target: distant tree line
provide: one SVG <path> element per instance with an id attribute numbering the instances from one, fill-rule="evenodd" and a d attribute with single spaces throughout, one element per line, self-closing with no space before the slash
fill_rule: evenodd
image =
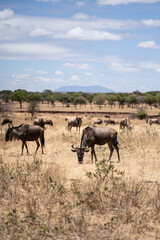
<path id="1" fill-rule="evenodd" d="M 118 103 L 119 108 L 123 108 L 126 103 L 128 107 L 135 108 L 139 107 L 139 105 L 149 105 L 151 109 L 153 107 L 160 108 L 160 91 L 149 92 L 143 93 L 136 91 L 132 93 L 87 93 L 81 92 L 57 93 L 47 89 L 42 92 L 29 92 L 22 89 L 18 89 L 14 91 L 6 90 L 0 91 L 0 98 L 1 102 L 5 103 L 6 107 L 10 101 L 15 101 L 19 103 L 20 110 L 21 108 L 22 110 L 24 101 L 29 103 L 29 112 L 33 115 L 37 108 L 39 103 L 46 103 L 51 104 L 54 108 L 56 102 L 60 102 L 65 107 L 69 107 L 71 104 L 75 106 L 75 109 L 78 105 L 80 106 L 90 104 L 91 108 L 94 103 L 100 108 L 108 104 L 112 109 Z"/>

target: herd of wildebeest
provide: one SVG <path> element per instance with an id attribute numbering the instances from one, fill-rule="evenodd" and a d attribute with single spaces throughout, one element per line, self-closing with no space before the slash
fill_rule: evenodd
<path id="1" fill-rule="evenodd" d="M 84 153 L 89 151 L 89 148 L 91 148 L 91 160 L 93 163 L 93 155 L 97 162 L 97 157 L 95 151 L 95 145 L 103 145 L 107 143 L 110 150 L 110 153 L 108 161 L 110 161 L 114 150 L 115 149 L 117 153 L 118 158 L 118 162 L 120 161 L 120 157 L 118 144 L 117 137 L 118 132 L 114 129 L 107 126 L 110 124 L 114 125 L 119 123 L 120 129 L 125 129 L 132 130 L 134 126 L 131 126 L 130 119 L 126 118 L 120 121 L 121 122 L 116 122 L 109 117 L 111 116 L 106 116 L 106 120 L 102 121 L 102 119 L 98 119 L 93 122 L 93 125 L 87 127 L 83 130 L 81 138 L 80 147 L 75 147 L 73 144 L 71 150 L 77 153 L 78 163 L 83 163 Z M 18 126 L 13 126 L 13 122 L 10 118 L 6 118 L 2 120 L 2 125 L 8 124 L 8 129 L 6 132 L 5 138 L 6 142 L 10 141 L 14 139 L 21 140 L 22 142 L 22 150 L 21 154 L 23 155 L 23 150 L 25 145 L 28 155 L 29 153 L 26 141 L 36 141 L 37 147 L 35 152 L 36 154 L 41 143 L 42 153 L 44 153 L 43 148 L 44 148 L 45 140 L 44 136 L 45 130 L 45 125 L 49 125 L 53 126 L 52 120 L 46 120 L 45 122 L 43 118 L 35 119 L 32 125 L 24 123 Z M 79 132 L 83 121 L 83 117 L 76 116 L 74 119 L 70 119 L 64 118 L 67 122 L 68 131 L 71 131 L 72 127 L 76 127 Z M 146 121 L 151 125 L 154 124 L 160 124 L 160 117 L 155 118 L 151 118 L 148 122 L 148 118 Z M 100 125 L 104 122 L 107 127 L 96 126 Z M 40 139 L 40 144 L 39 142 Z"/>

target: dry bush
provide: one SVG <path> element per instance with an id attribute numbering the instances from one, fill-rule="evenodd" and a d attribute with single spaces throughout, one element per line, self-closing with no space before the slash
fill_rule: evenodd
<path id="1" fill-rule="evenodd" d="M 98 163 L 94 172 L 87 172 L 87 181 L 74 180 L 70 181 L 66 179 L 65 174 L 59 171 L 58 165 L 49 166 L 37 157 L 33 157 L 32 161 L 28 162 L 17 160 L 12 164 L 6 163 L 5 159 L 1 159 L 0 166 L 0 191 L 1 201 L 0 232 L 1 239 L 145 239 L 148 235 L 148 239 L 155 238 L 160 222 L 160 184 L 148 184 L 144 182 L 132 182 L 126 183 L 123 177 L 124 172 L 118 170 L 111 164 L 107 164 L 105 159 Z"/>

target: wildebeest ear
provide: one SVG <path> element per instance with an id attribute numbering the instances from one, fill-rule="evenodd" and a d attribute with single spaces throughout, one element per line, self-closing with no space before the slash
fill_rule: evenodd
<path id="1" fill-rule="evenodd" d="M 77 152 L 77 149 L 71 149 L 72 152 Z"/>

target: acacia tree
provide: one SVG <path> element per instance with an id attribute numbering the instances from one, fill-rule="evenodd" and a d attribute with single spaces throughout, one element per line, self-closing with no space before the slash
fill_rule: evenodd
<path id="1" fill-rule="evenodd" d="M 117 99 L 116 100 L 116 96 L 112 94 L 113 95 L 108 95 L 107 98 L 108 103 L 111 107 L 112 109 L 112 107 L 115 103 Z"/>
<path id="2" fill-rule="evenodd" d="M 100 110 L 103 104 L 104 105 L 105 104 L 106 96 L 102 94 L 97 95 L 96 98 L 95 96 L 93 101 L 95 102 L 95 105 L 96 103 L 99 107 Z"/>
<path id="3" fill-rule="evenodd" d="M 28 99 L 27 99 L 29 103 L 28 111 L 30 112 L 32 116 L 36 113 L 35 112 L 39 109 L 39 102 L 43 100 L 43 98 L 41 94 L 37 92 L 33 92 L 35 93 L 31 93 L 28 95 Z"/>
<path id="4" fill-rule="evenodd" d="M 117 98 L 117 100 L 119 104 L 119 109 L 121 107 L 122 109 L 124 105 L 126 100 L 126 96 L 122 93 L 119 93 L 116 98 Z"/>
<path id="5" fill-rule="evenodd" d="M 126 102 L 132 105 L 132 109 L 133 108 L 135 104 L 136 106 L 139 102 L 139 98 L 134 94 L 131 95 L 126 98 Z"/>
<path id="6" fill-rule="evenodd" d="M 160 109 L 160 94 L 159 92 L 156 96 L 156 101 Z"/>
<path id="7" fill-rule="evenodd" d="M 55 97 L 57 101 L 61 102 L 64 108 L 65 104 L 67 106 L 69 106 L 69 104 L 71 101 L 70 100 L 70 96 L 67 94 L 57 94 Z"/>
<path id="8" fill-rule="evenodd" d="M 10 96 L 10 99 L 15 101 L 19 102 L 20 106 L 20 109 L 22 109 L 22 102 L 27 100 L 27 96 L 28 94 L 26 90 L 17 89 L 19 90 L 15 90 Z"/>
<path id="9" fill-rule="evenodd" d="M 52 105 L 52 107 L 55 107 L 55 99 L 54 95 L 50 95 L 48 99 L 48 100 Z"/>
<path id="10" fill-rule="evenodd" d="M 95 96 L 94 94 L 88 94 L 87 96 L 87 100 L 90 104 L 91 106 L 91 110 L 92 108 L 92 106 L 93 100 Z"/>
<path id="11" fill-rule="evenodd" d="M 154 96 L 149 94 L 147 95 L 146 96 L 144 99 L 147 104 L 149 104 L 149 105 L 152 110 L 152 103 L 153 105 L 156 101 L 156 96 Z"/>
<path id="12" fill-rule="evenodd" d="M 86 101 L 85 97 L 81 96 L 77 97 L 76 97 L 74 102 L 75 102 L 76 105 L 80 104 L 78 105 L 82 106 L 80 105 L 86 105 L 87 103 L 87 99 Z"/>

